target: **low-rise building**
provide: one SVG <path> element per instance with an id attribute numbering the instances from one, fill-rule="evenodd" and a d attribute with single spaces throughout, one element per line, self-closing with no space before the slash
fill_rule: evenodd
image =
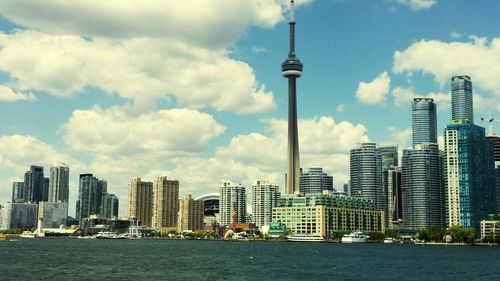
<path id="1" fill-rule="evenodd" d="M 496 241 L 500 240 L 500 214 L 496 214 L 498 215 L 490 215 L 489 218 L 480 222 L 481 228 L 481 239 L 489 238 L 492 241 Z"/>
<path id="2" fill-rule="evenodd" d="M 382 232 L 385 230 L 384 221 L 384 212 L 380 210 L 376 210 L 374 201 L 368 199 L 339 196 L 331 194 L 307 194 L 303 195 L 289 194 L 284 196 L 280 199 L 279 206 L 273 209 L 273 220 L 285 224 L 292 234 L 319 234 L 326 238 L 330 238 L 335 237 L 337 233 L 350 232 L 354 231 L 377 232 Z"/>
<path id="3" fill-rule="evenodd" d="M 34 228 L 37 226 L 38 212 L 38 204 L 16 203 L 0 203 L 0 230 L 15 229 L 21 229 Z"/>

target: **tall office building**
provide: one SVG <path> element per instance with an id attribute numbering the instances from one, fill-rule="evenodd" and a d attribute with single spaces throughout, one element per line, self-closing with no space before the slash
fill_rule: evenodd
<path id="1" fill-rule="evenodd" d="M 24 197 L 26 202 L 37 203 L 43 201 L 44 185 L 45 184 L 43 167 L 39 166 L 30 166 L 30 170 L 25 173 L 24 178 L 24 190 L 25 194 Z"/>
<path id="2" fill-rule="evenodd" d="M 325 190 L 329 191 L 333 191 L 333 177 L 324 172 L 322 168 L 317 167 L 308 169 L 304 174 L 301 169 L 300 180 L 300 193 L 321 193 Z"/>
<path id="3" fill-rule="evenodd" d="M 113 194 L 106 193 L 103 197 L 102 202 L 101 212 L 101 216 L 105 218 L 116 218 L 118 217 L 119 205 L 119 200 L 117 196 Z"/>
<path id="4" fill-rule="evenodd" d="M 64 164 L 60 165 L 51 167 L 50 171 L 49 190 L 49 195 L 48 201 L 53 202 L 69 202 L 69 167 Z"/>
<path id="5" fill-rule="evenodd" d="M 401 173 L 401 167 L 391 167 L 383 171 L 383 180 L 387 189 L 387 197 L 388 201 L 387 203 L 389 228 L 393 228 L 402 221 L 402 211 L 403 213 L 402 205 Z"/>
<path id="6" fill-rule="evenodd" d="M 496 189 L 496 204 L 497 208 L 496 213 L 500 213 L 500 135 L 488 135 L 486 138 L 491 140 L 493 144 L 494 154 L 495 165 Z"/>
<path id="7" fill-rule="evenodd" d="M 378 148 L 380 155 L 381 159 L 382 171 L 382 196 L 383 204 L 387 207 L 385 211 L 386 226 L 388 226 L 391 219 L 390 214 L 391 210 L 391 206 L 389 206 L 390 201 L 392 200 L 391 196 L 392 192 L 391 188 L 394 188 L 385 180 L 389 179 L 384 175 L 388 170 L 398 166 L 398 145 L 382 145 Z"/>
<path id="8" fill-rule="evenodd" d="M 269 226 L 272 221 L 272 209 L 277 206 L 280 197 L 279 186 L 271 183 L 266 180 L 260 180 L 255 183 L 252 187 L 252 191 L 253 195 L 252 201 L 253 221 L 257 227 L 261 228 L 263 226 Z M 301 179 L 300 184 L 304 183 Z"/>
<path id="9" fill-rule="evenodd" d="M 44 177 L 42 193 L 42 196 L 41 201 L 47 202 L 49 199 L 49 188 L 50 178 L 48 178 Z"/>
<path id="10" fill-rule="evenodd" d="M 496 190 L 496 212 L 494 213 L 500 213 L 500 165 L 495 168 Z"/>
<path id="11" fill-rule="evenodd" d="M 189 231 L 204 230 L 204 200 L 193 200 L 192 196 L 189 194 L 181 199 L 179 211 L 179 217 L 178 221 L 179 225 L 179 231 Z"/>
<path id="12" fill-rule="evenodd" d="M 100 214 L 100 203 L 102 199 L 102 194 L 98 191 L 102 189 L 105 181 L 97 178 L 92 175 L 94 174 L 80 174 L 79 181 L 79 187 L 78 198 L 76 202 L 76 214 L 75 218 L 80 222 L 80 226 L 83 222 L 83 219 L 87 218 L 92 215 Z"/>
<path id="13" fill-rule="evenodd" d="M 130 181 L 129 188 L 129 200 L 128 217 L 138 219 L 140 226 L 148 227 L 152 227 L 153 207 L 153 183 L 149 182 L 141 181 L 141 178 L 134 178 Z"/>
<path id="14" fill-rule="evenodd" d="M 412 106 L 412 138 L 414 146 L 419 144 L 426 143 L 437 143 L 437 127 L 436 106 L 432 98 L 414 98 Z"/>
<path id="15" fill-rule="evenodd" d="M 25 194 L 24 187 L 24 182 L 13 182 L 12 191 L 12 196 L 11 203 L 22 203 L 26 201 L 24 197 L 24 192 Z"/>
<path id="16" fill-rule="evenodd" d="M 220 218 L 220 226 L 226 226 L 235 222 L 234 220 L 236 219 L 236 223 L 244 223 L 246 214 L 246 198 L 245 187 L 241 186 L 241 184 L 236 184 L 229 182 L 224 182 L 222 186 L 221 185 L 219 189 L 220 195 L 219 212 Z"/>
<path id="17" fill-rule="evenodd" d="M 468 122 L 472 124 L 474 123 L 473 116 L 473 97 L 471 77 L 464 75 L 452 77 L 451 82 L 452 111 L 452 120 L 468 120 Z"/>
<path id="18" fill-rule="evenodd" d="M 177 229 L 178 225 L 179 197 L 179 181 L 175 180 L 168 180 L 166 176 L 162 176 L 155 181 L 154 190 L 153 227 L 161 230 L 164 229 L 166 230 L 171 229 Z"/>
<path id="19" fill-rule="evenodd" d="M 448 226 L 458 225 L 464 227 L 474 227 L 479 234 L 480 231 L 480 221 L 486 218 L 496 210 L 496 191 L 494 169 L 493 145 L 491 140 L 485 138 L 485 131 L 482 127 L 469 123 L 469 120 L 454 120 L 447 127 L 444 134 L 445 140 L 447 199 L 447 204 Z"/>
<path id="20" fill-rule="evenodd" d="M 286 185 L 285 189 L 287 194 L 291 194 L 298 193 L 300 189 L 299 183 L 300 177 L 300 167 L 299 148 L 298 137 L 297 114 L 296 80 L 302 75 L 303 66 L 295 52 L 295 19 L 294 0 L 291 0 L 289 30 L 290 28 L 290 45 L 287 59 L 282 64 L 282 75 L 288 79 L 288 99 L 289 101 L 288 108 L 288 168 Z"/>
<path id="21" fill-rule="evenodd" d="M 405 228 L 418 230 L 425 228 L 442 228 L 444 225 L 444 189 L 442 183 L 442 165 L 437 144 L 429 143 L 425 144 L 418 144 L 412 149 L 403 150 L 402 165 L 402 176 L 401 180 L 403 207 L 402 217 Z"/>
<path id="22" fill-rule="evenodd" d="M 350 152 L 350 182 L 351 196 L 373 200 L 377 209 L 380 210 L 385 210 L 387 209 L 385 196 L 384 195 L 382 183 L 382 163 L 380 153 L 375 143 L 362 143 L 359 148 L 353 149 Z"/>

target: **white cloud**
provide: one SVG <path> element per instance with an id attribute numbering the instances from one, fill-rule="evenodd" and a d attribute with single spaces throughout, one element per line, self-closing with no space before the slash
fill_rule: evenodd
<path id="1" fill-rule="evenodd" d="M 397 87 L 392 90 L 391 94 L 394 98 L 394 104 L 399 107 L 406 107 L 410 108 L 412 103 L 413 98 L 418 97 L 432 98 L 436 104 L 438 111 L 448 111 L 451 106 L 451 97 L 450 93 L 436 93 L 432 92 L 425 95 L 420 95 L 414 92 L 412 88 Z"/>
<path id="2" fill-rule="evenodd" d="M 36 100 L 36 97 L 32 94 L 30 93 L 26 94 L 18 92 L 17 93 L 15 92 L 10 88 L 6 86 L 2 85 L 0 85 L 0 102 L 6 102 L 27 101 L 32 101 Z"/>
<path id="3" fill-rule="evenodd" d="M 344 112 L 345 110 L 345 104 L 340 104 L 336 107 L 336 111 L 339 112 Z"/>
<path id="4" fill-rule="evenodd" d="M 397 0 L 395 1 L 403 5 L 408 6 L 412 9 L 417 11 L 419 10 L 428 9 L 432 7 L 433 5 L 437 4 L 437 0 Z"/>
<path id="5" fill-rule="evenodd" d="M 110 94 L 115 94 L 123 98 L 135 101 L 137 107 L 151 107 L 158 98 L 169 100 L 173 96 L 181 105 L 193 108 L 212 107 L 220 111 L 229 111 L 243 114 L 247 113 L 268 112 L 274 110 L 275 106 L 272 93 L 266 92 L 265 87 L 257 82 L 253 70 L 248 64 L 229 58 L 225 50 L 213 51 L 188 45 L 183 42 L 146 38 L 129 39 L 119 42 L 107 39 L 96 39 L 89 41 L 78 36 L 68 35 L 49 35 L 32 31 L 25 31 L 8 35 L 0 33 L 0 69 L 8 73 L 16 79 L 22 90 L 41 90 L 59 96 L 70 96 L 82 91 L 88 86 L 95 86 Z"/>
<path id="6" fill-rule="evenodd" d="M 356 96 L 358 100 L 362 103 L 367 104 L 379 104 L 384 102 L 385 98 L 389 91 L 391 79 L 388 75 L 387 70 L 379 75 L 373 80 L 370 82 L 360 82 L 356 91 Z"/>
<path id="7" fill-rule="evenodd" d="M 450 32 L 450 37 L 454 39 L 458 39 L 462 37 L 463 36 L 459 33 L 455 31 L 451 31 L 453 32 Z"/>
<path id="8" fill-rule="evenodd" d="M 474 37 L 471 42 L 452 42 L 448 43 L 435 40 L 423 40 L 413 44 L 405 50 L 395 52 L 394 57 L 393 71 L 398 74 L 403 73 L 409 74 L 420 72 L 433 75 L 442 88 L 450 80 L 452 76 L 465 74 L 471 76 L 474 86 L 484 90 L 493 92 L 500 98 L 500 83 L 498 83 L 498 73 L 500 73 L 500 38 L 496 38 L 490 41 L 483 38 Z"/>
<path id="9" fill-rule="evenodd" d="M 161 111 L 135 115 L 124 107 L 115 107 L 105 110 L 95 106 L 92 110 L 76 110 L 64 126 L 64 139 L 66 144 L 75 151 L 86 153 L 97 156 L 136 157 L 142 159 L 157 159 L 169 156 L 196 154 L 206 149 L 210 141 L 224 132 L 225 127 L 219 124 L 208 114 L 194 110 L 184 109 L 161 110 Z"/>
<path id="10" fill-rule="evenodd" d="M 405 148 L 411 147 L 412 143 L 412 128 L 410 127 L 403 130 L 398 129 L 394 127 L 390 126 L 387 130 L 389 138 L 390 139 L 388 139 L 384 141 L 388 144 L 397 144 L 400 150 L 404 149 Z"/>
<path id="11" fill-rule="evenodd" d="M 0 2 L 0 13 L 6 18 L 25 27 L 52 34 L 70 34 L 94 37 L 104 37 L 118 39 L 140 37 L 167 38 L 179 40 L 193 44 L 218 48 L 227 47 L 243 34 L 248 26 L 253 25 L 264 27 L 272 27 L 282 19 L 283 2 L 274 0 L 249 0 L 245 1 L 223 0 L 216 0 L 208 2 L 201 2 L 197 0 L 176 0 L 172 1 L 154 0 L 110 0 L 106 1 L 94 0 L 75 0 L 70 3 L 61 1 L 19 0 L 6 0 Z"/>

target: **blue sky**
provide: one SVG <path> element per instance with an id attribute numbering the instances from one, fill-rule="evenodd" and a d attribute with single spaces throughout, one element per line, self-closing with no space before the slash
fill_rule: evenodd
<path id="1" fill-rule="evenodd" d="M 121 215 L 126 213 L 128 181 L 133 177 L 152 180 L 161 174 L 181 181 L 181 195 L 191 193 L 195 196 L 216 191 L 222 180 L 230 180 L 250 187 L 255 180 L 268 179 L 283 187 L 286 155 L 287 82 L 280 74 L 280 65 L 288 52 L 287 0 L 212 1 L 202 8 L 197 0 L 170 1 L 148 0 L 140 4 L 136 1 L 72 1 L 68 3 L 36 0 L 3 0 L 0 6 L 0 201 L 9 201 L 12 181 L 20 179 L 31 164 L 44 165 L 47 170 L 52 164 L 63 162 L 71 165 L 70 211 L 74 209 L 78 186 L 78 174 L 90 172 L 109 181 L 109 191 L 121 197 Z M 370 140 L 382 144 L 398 144 L 401 149 L 411 145 L 411 98 L 415 96 L 434 97 L 438 107 L 438 127 L 440 136 L 450 117 L 449 79 L 454 75 L 469 74 L 473 80 L 476 123 L 489 112 L 500 118 L 500 38 L 496 13 L 500 7 L 499 1 L 431 0 L 297 0 L 297 52 L 304 65 L 304 75 L 298 80 L 298 103 L 301 161 L 303 167 L 321 166 L 334 177 L 336 188 L 348 180 L 348 152 L 360 142 Z"/>

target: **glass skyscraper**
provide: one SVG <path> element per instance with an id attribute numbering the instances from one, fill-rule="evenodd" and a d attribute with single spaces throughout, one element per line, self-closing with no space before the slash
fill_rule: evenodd
<path id="1" fill-rule="evenodd" d="M 437 143 L 418 144 L 412 149 L 403 150 L 402 165 L 402 177 L 401 182 L 402 190 L 403 210 L 402 217 L 405 228 L 417 230 L 427 228 L 442 228 L 444 224 L 444 191 L 442 183 L 442 166 Z"/>
<path id="2" fill-rule="evenodd" d="M 386 210 L 386 205 L 385 203 L 382 182 L 382 163 L 380 153 L 375 143 L 362 143 L 359 148 L 353 149 L 350 152 L 350 179 L 351 197 L 358 197 L 372 200 L 378 210 Z"/>
<path id="3" fill-rule="evenodd" d="M 98 184 L 99 180 L 91 174 L 80 174 L 79 185 L 79 191 L 78 198 L 76 202 L 76 214 L 75 218 L 79 221 L 81 227 L 84 218 L 88 218 L 90 215 L 99 213 L 99 209 L 97 205 L 97 198 Z"/>
<path id="4" fill-rule="evenodd" d="M 44 187 L 45 183 L 43 167 L 39 166 L 30 166 L 30 170 L 25 173 L 24 180 L 24 197 L 26 202 L 37 203 L 43 201 L 44 193 Z"/>
<path id="5" fill-rule="evenodd" d="M 69 202 L 69 167 L 63 164 L 63 165 L 51 167 L 50 171 L 49 192 L 48 201 L 53 202 Z"/>
<path id="6" fill-rule="evenodd" d="M 12 196 L 11 203 L 23 203 L 25 202 L 24 193 L 24 182 L 13 182 L 12 192 Z"/>
<path id="7" fill-rule="evenodd" d="M 419 144 L 426 143 L 437 143 L 437 127 L 436 106 L 432 98 L 414 98 L 412 106 L 412 138 L 414 146 Z"/>
<path id="8" fill-rule="evenodd" d="M 321 193 L 325 190 L 333 191 L 333 177 L 324 172 L 322 168 L 315 167 L 317 168 L 310 168 L 303 174 L 301 169 L 300 182 L 300 192 L 305 194 L 310 193 Z"/>
<path id="9" fill-rule="evenodd" d="M 445 130 L 444 134 L 445 138 L 446 173 L 448 226 L 457 225 L 464 227 L 474 227 L 479 234 L 480 230 L 480 221 L 496 211 L 496 193 L 494 169 L 493 144 L 491 140 L 485 138 L 485 128 L 469 123 L 469 120 L 454 120 Z"/>
<path id="10" fill-rule="evenodd" d="M 452 120 L 468 120 L 469 123 L 473 124 L 473 97 L 471 77 L 464 75 L 452 77 L 451 82 L 452 109 Z"/>

